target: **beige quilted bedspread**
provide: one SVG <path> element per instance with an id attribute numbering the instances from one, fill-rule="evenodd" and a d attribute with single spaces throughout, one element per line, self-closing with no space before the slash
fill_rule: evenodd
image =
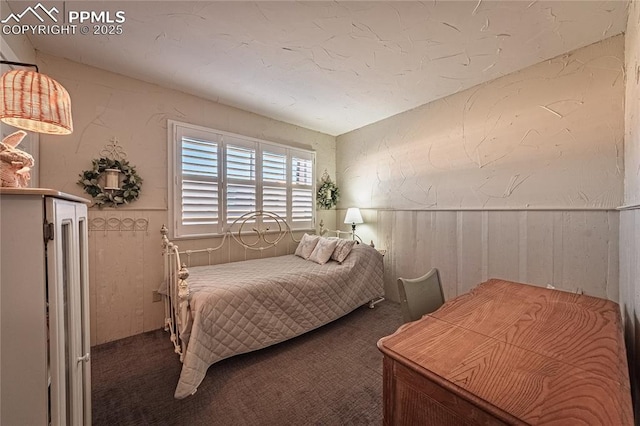
<path id="1" fill-rule="evenodd" d="M 190 275 L 188 279 L 191 296 L 190 309 L 193 322 L 189 333 L 182 335 L 189 338 L 180 377 L 175 393 L 176 398 L 181 399 L 194 393 L 205 376 L 208 367 L 220 360 L 239 354 L 263 348 L 299 335 L 328 323 L 348 313 L 371 300 L 383 295 L 383 258 L 379 252 L 369 246 L 361 244 L 356 246 L 342 264 L 332 261 L 322 265 L 291 255 L 209 266 L 193 267 L 189 269 Z"/>

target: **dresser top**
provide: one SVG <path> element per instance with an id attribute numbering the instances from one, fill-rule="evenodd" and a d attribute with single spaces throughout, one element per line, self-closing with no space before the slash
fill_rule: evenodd
<path id="1" fill-rule="evenodd" d="M 380 340 L 377 345 L 383 353 L 454 392 L 492 410 L 531 424 L 571 424 L 575 423 L 633 425 L 628 372 L 618 304 L 608 300 L 506 281 L 493 279 L 481 284 L 473 290 L 447 302 L 441 309 L 418 320 L 404 325 L 396 333 Z"/>
<path id="2" fill-rule="evenodd" d="M 40 196 L 44 197 L 46 196 L 58 198 L 71 201 L 81 202 L 87 204 L 91 204 L 91 202 L 84 198 L 52 189 L 44 188 L 8 188 L 4 187 L 0 189 L 0 195 L 23 195 Z"/>

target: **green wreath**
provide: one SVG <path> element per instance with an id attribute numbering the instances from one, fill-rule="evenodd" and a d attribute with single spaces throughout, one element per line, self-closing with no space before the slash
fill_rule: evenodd
<path id="1" fill-rule="evenodd" d="M 317 191 L 316 201 L 319 207 L 323 209 L 330 209 L 335 206 L 339 200 L 340 193 L 339 189 L 336 184 L 332 182 L 329 176 L 325 174 L 320 182 L 322 182 Z"/>
<path id="2" fill-rule="evenodd" d="M 101 208 L 106 205 L 116 207 L 122 204 L 127 204 L 138 199 L 140 192 L 143 180 L 137 173 L 135 167 L 130 165 L 128 161 L 124 160 L 116 160 L 105 157 L 92 160 L 93 169 L 84 171 L 80 174 L 80 178 L 77 182 L 78 185 L 83 186 L 85 192 L 91 196 L 94 200 L 95 204 Z M 105 191 L 99 182 L 99 178 L 106 169 L 118 169 L 124 176 L 119 189 Z"/>

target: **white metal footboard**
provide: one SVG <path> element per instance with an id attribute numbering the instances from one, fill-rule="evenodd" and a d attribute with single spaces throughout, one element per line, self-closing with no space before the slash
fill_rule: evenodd
<path id="1" fill-rule="evenodd" d="M 180 360 L 183 361 L 184 354 L 188 340 L 188 336 L 184 335 L 190 327 L 191 316 L 189 310 L 189 301 L 190 295 L 187 280 L 189 274 L 186 265 L 180 263 L 180 254 L 178 250 L 178 246 L 168 240 L 168 230 L 164 224 L 161 229 L 164 261 L 164 276 L 166 287 L 166 294 L 164 295 L 165 313 L 165 331 L 170 332 L 170 339 L 174 346 L 174 351 L 180 356 Z"/>

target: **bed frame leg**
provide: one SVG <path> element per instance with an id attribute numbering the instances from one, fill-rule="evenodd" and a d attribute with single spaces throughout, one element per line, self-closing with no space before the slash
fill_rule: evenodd
<path id="1" fill-rule="evenodd" d="M 368 305 L 370 309 L 373 309 L 375 306 L 377 304 L 385 300 L 386 299 L 382 296 L 379 297 L 370 301 Z"/>

